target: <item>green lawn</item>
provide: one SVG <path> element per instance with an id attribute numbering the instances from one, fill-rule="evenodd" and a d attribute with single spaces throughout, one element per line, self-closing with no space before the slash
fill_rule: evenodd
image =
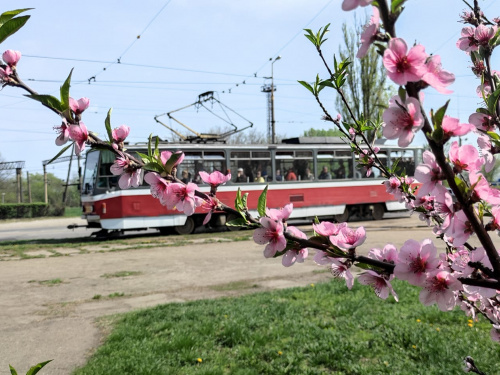
<path id="1" fill-rule="evenodd" d="M 65 207 L 64 213 L 64 217 L 80 217 L 82 214 L 82 208 L 80 207 Z"/>
<path id="2" fill-rule="evenodd" d="M 418 289 L 402 283 L 394 283 L 402 302 L 378 300 L 369 288 L 357 285 L 349 293 L 343 282 L 333 281 L 328 283 L 267 293 L 258 293 L 241 297 L 170 304 L 119 316 L 111 334 L 86 365 L 74 374 L 215 374 L 371 374 L 461 374 L 463 365 L 462 359 L 468 355 L 472 356 L 481 370 L 489 374 L 498 373 L 500 346 L 489 339 L 489 325 L 483 321 L 471 323 L 460 310 L 444 314 L 436 308 L 425 307 L 418 302 Z"/>

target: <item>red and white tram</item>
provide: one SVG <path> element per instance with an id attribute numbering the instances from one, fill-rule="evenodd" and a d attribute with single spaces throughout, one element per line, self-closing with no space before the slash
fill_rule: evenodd
<path id="1" fill-rule="evenodd" d="M 232 173 L 232 180 L 218 189 L 217 198 L 227 205 L 233 206 L 237 190 L 241 187 L 242 193 L 249 192 L 248 207 L 256 215 L 258 196 L 268 183 L 267 206 L 273 208 L 278 208 L 292 202 L 294 207 L 291 219 L 311 219 L 317 216 L 321 219 L 347 221 L 353 213 L 381 220 L 385 212 L 404 210 L 404 205 L 394 200 L 393 196 L 387 192 L 376 170 L 368 179 L 363 170 L 356 169 L 356 161 L 349 145 L 334 137 L 317 137 L 313 138 L 294 138 L 286 140 L 281 144 L 229 145 L 221 143 L 205 144 L 175 143 L 160 143 L 159 150 L 184 151 L 185 157 L 177 170 L 179 180 L 197 183 L 201 191 L 209 193 L 210 188 L 199 179 L 199 171 L 211 172 L 215 170 Z M 101 228 L 104 232 L 134 230 L 154 228 L 162 231 L 172 227 L 180 234 L 192 233 L 203 222 L 206 212 L 199 208 L 190 218 L 175 210 L 169 210 L 150 195 L 149 185 L 145 184 L 137 189 L 120 190 L 117 177 L 111 174 L 110 167 L 114 161 L 114 156 L 110 151 L 94 150 L 87 153 L 82 190 L 83 217 L 88 221 L 88 227 Z M 404 148 L 388 145 L 377 145 L 381 148 L 377 156 L 390 167 L 398 159 L 398 166 L 404 167 L 409 176 L 413 175 L 416 163 L 421 159 L 422 147 Z M 211 225 L 224 225 L 227 219 L 223 212 L 212 216 Z M 147 144 L 128 144 L 127 148 L 130 153 L 135 151 L 147 153 Z"/>

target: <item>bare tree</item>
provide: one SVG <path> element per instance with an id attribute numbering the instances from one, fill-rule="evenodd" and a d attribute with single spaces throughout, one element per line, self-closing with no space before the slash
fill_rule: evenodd
<path id="1" fill-rule="evenodd" d="M 342 27 L 345 46 L 339 48 L 339 54 L 342 59 L 348 59 L 352 61 L 351 70 L 343 90 L 349 105 L 358 119 L 367 119 L 377 122 L 381 121 L 383 111 L 387 106 L 389 98 L 397 93 L 395 88 L 389 84 L 384 73 L 384 68 L 380 56 L 374 47 L 371 47 L 365 57 L 361 59 L 356 58 L 356 54 L 359 48 L 360 35 L 363 30 L 363 26 L 356 21 L 354 31 L 352 28 L 348 28 L 345 22 Z M 350 121 L 349 112 L 339 96 L 336 96 L 336 103 L 345 121 Z M 367 131 L 368 141 L 372 141 L 376 135 L 374 131 Z"/>

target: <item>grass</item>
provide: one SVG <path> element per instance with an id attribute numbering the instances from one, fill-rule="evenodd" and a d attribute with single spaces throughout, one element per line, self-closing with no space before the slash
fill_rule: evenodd
<path id="1" fill-rule="evenodd" d="M 489 339 L 489 324 L 483 321 L 470 323 L 460 309 L 445 314 L 434 307 L 425 307 L 418 302 L 418 289 L 402 283 L 393 283 L 401 298 L 401 302 L 379 300 L 369 288 L 356 285 L 351 292 L 346 290 L 345 283 L 334 281 L 314 286 L 248 295 L 242 297 L 169 304 L 120 316 L 103 346 L 99 348 L 84 368 L 75 371 L 74 375 L 123 374 L 235 374 L 239 375 L 262 374 L 413 374 L 462 374 L 462 359 L 468 355 L 472 356 L 481 370 L 487 373 L 497 373 L 500 346 Z"/>
<path id="2" fill-rule="evenodd" d="M 64 213 L 64 217 L 80 217 L 82 214 L 82 207 L 65 207 Z"/>
<path id="3" fill-rule="evenodd" d="M 110 274 L 104 274 L 99 277 L 106 278 L 117 278 L 131 276 L 141 275 L 143 273 L 139 271 L 120 271 Z"/>
<path id="4" fill-rule="evenodd" d="M 116 298 L 125 296 L 126 295 L 122 292 L 115 292 L 110 294 L 106 297 L 113 299 L 111 298 Z"/>
<path id="5" fill-rule="evenodd" d="M 45 280 L 36 281 L 38 280 L 31 280 L 27 282 L 32 283 L 33 283 L 37 282 L 38 284 L 43 285 L 52 286 L 61 284 L 64 282 L 59 278 L 55 278 L 57 279 Z"/>

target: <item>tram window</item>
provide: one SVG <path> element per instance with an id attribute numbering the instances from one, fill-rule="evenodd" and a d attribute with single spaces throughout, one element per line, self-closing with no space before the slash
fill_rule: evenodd
<path id="1" fill-rule="evenodd" d="M 277 151 L 276 156 L 276 165 L 277 173 L 276 180 L 279 181 L 298 181 L 314 180 L 315 178 L 313 163 L 313 155 L 311 151 Z"/>
<path id="2" fill-rule="evenodd" d="M 352 156 L 350 152 L 337 150 L 338 151 L 318 151 L 317 162 L 319 174 L 318 175 L 318 179 L 322 180 L 339 179 L 353 178 L 354 172 L 352 161 Z"/>
<path id="3" fill-rule="evenodd" d="M 237 183 L 264 183 L 272 180 L 272 176 L 271 155 L 269 151 L 254 151 L 250 152 L 243 151 L 241 152 L 231 152 L 230 168 L 232 176 L 232 182 Z"/>
<path id="4" fill-rule="evenodd" d="M 413 176 L 415 171 L 415 167 L 414 150 L 401 150 L 399 151 L 391 151 L 390 156 L 391 166 L 393 166 L 396 161 L 398 161 L 396 173 L 399 174 L 405 171 L 406 175 Z"/>
<path id="5" fill-rule="evenodd" d="M 211 173 L 215 171 L 219 171 L 224 174 L 227 172 L 227 168 L 224 153 L 223 151 L 207 151 L 203 152 L 187 152 L 183 161 L 177 168 L 177 178 L 186 183 L 190 182 L 198 184 L 204 184 L 199 174 L 200 171 Z"/>
<path id="6" fill-rule="evenodd" d="M 94 151 L 87 153 L 83 182 L 83 194 L 92 194 L 96 180 L 98 169 L 98 164 L 100 152 L 98 151 Z"/>

